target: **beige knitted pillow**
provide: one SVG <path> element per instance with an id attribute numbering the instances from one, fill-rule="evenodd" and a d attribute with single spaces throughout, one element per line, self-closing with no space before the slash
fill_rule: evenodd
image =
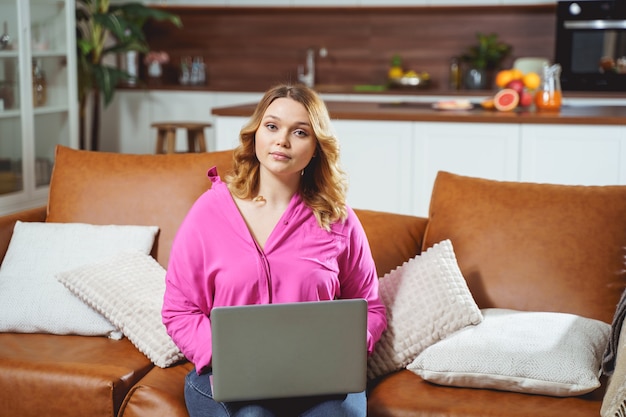
<path id="1" fill-rule="evenodd" d="M 450 334 L 464 327 L 481 322 L 482 315 L 471 294 L 457 264 L 451 241 L 444 240 L 380 278 L 379 290 L 380 296 L 386 307 L 388 326 L 368 361 L 368 378 L 374 378 L 405 367 L 414 360 L 416 356 L 426 348 Z"/>
<path id="2" fill-rule="evenodd" d="M 56 278 L 82 300 L 108 319 L 143 353 L 156 365 L 163 368 L 170 366 L 184 357 L 167 333 L 161 318 L 161 310 L 165 288 L 165 269 L 152 257 L 140 252 L 123 252 L 111 258 L 57 274 Z"/>

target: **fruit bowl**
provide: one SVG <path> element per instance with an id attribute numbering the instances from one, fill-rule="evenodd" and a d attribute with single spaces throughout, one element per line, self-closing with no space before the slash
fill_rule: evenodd
<path id="1" fill-rule="evenodd" d="M 430 86 L 431 82 L 430 76 L 427 72 L 423 72 L 410 75 L 405 75 L 401 77 L 389 79 L 389 84 L 391 87 L 406 88 L 426 88 Z"/>

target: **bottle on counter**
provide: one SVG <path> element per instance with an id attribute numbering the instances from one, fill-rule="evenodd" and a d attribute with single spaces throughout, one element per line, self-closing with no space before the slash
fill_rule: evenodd
<path id="1" fill-rule="evenodd" d="M 556 111 L 560 110 L 562 103 L 562 94 L 560 82 L 561 67 L 558 63 L 551 66 L 545 65 L 544 64 L 541 84 L 535 96 L 535 104 L 538 111 Z"/>
<path id="2" fill-rule="evenodd" d="M 33 106 L 38 107 L 45 105 L 47 100 L 47 84 L 44 72 L 42 66 L 41 61 L 33 61 L 32 77 L 33 99 Z"/>
<path id="3" fill-rule="evenodd" d="M 460 62 L 457 57 L 453 57 L 450 61 L 449 74 L 449 88 L 452 90 L 460 90 L 461 86 L 461 71 Z"/>

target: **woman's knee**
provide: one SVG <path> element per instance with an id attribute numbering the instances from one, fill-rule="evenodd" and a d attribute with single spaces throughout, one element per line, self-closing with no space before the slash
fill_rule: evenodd
<path id="1" fill-rule="evenodd" d="M 209 375 L 198 375 L 194 369 L 186 377 L 185 381 L 184 394 L 186 406 L 190 417 L 230 417 L 231 415 L 223 404 L 214 400 L 212 394 Z"/>

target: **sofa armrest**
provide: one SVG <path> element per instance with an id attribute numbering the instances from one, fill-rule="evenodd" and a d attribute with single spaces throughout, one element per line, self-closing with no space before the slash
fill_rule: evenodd
<path id="1" fill-rule="evenodd" d="M 615 358 L 615 366 L 614 371 L 609 380 L 602 404 L 601 413 L 601 417 L 610 417 L 621 416 L 626 413 L 626 321 L 624 321 L 621 328 L 618 347 Z"/>
<path id="2" fill-rule="evenodd" d="M 25 222 L 42 222 L 46 220 L 47 211 L 46 206 L 22 211 L 2 216 L 0 216 L 0 263 L 4 258 L 5 254 L 12 236 L 13 231 L 15 224 L 18 220 Z"/>

